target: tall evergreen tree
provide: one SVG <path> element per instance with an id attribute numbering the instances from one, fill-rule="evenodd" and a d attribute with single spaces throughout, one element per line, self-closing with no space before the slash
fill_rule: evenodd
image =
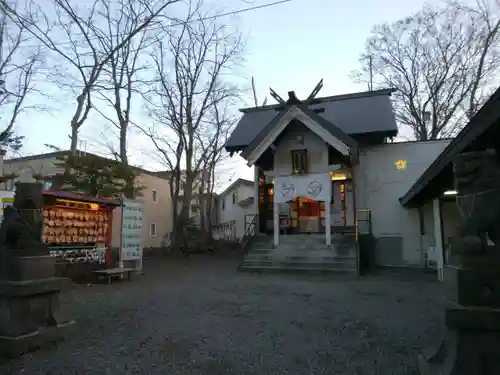
<path id="1" fill-rule="evenodd" d="M 70 190 L 93 196 L 107 197 L 124 196 L 128 198 L 134 198 L 139 195 L 143 187 L 137 186 L 136 182 L 137 172 L 134 167 L 128 166 L 122 163 L 104 158 L 96 155 L 85 153 L 68 153 L 57 158 L 56 165 L 65 171 L 52 179 L 57 188 L 65 190 Z"/>

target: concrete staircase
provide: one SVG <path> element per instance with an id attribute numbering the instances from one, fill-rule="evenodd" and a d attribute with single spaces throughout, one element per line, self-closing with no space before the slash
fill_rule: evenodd
<path id="1" fill-rule="evenodd" d="M 355 235 L 332 234 L 332 246 L 325 245 L 325 234 L 300 234 L 298 235 L 280 235 L 280 243 L 278 247 L 274 248 L 272 235 L 259 235 L 254 239 L 246 256 L 239 269 L 246 271 L 291 271 L 313 273 L 327 273 L 332 272 L 357 273 L 356 258 L 356 244 Z"/>

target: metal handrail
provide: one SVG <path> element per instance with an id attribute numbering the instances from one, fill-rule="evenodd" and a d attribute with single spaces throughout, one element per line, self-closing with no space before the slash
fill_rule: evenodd
<path id="1" fill-rule="evenodd" d="M 245 231 L 242 237 L 238 241 L 241 246 L 242 251 L 244 252 L 249 240 L 252 235 L 253 237 L 256 233 L 256 228 L 257 214 L 254 214 L 252 219 L 249 224 L 245 229 Z M 245 215 L 245 225 L 246 223 L 246 219 L 247 215 Z"/>
<path id="2" fill-rule="evenodd" d="M 245 227 L 246 225 L 245 231 L 242 238 L 248 235 L 250 230 L 255 224 L 256 219 L 257 215 L 258 214 L 245 214 Z M 246 217 L 248 216 L 252 216 L 252 219 L 248 225 L 247 227 Z M 241 243 L 241 238 L 240 241 Z"/>

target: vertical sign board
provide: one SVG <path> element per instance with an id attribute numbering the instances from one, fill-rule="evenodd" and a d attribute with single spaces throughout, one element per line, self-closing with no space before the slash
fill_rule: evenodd
<path id="1" fill-rule="evenodd" d="M 124 200 L 122 210 L 122 225 L 121 248 L 121 254 L 120 261 L 135 261 L 137 271 L 142 272 L 143 244 L 143 206 L 141 202 L 130 200 Z"/>

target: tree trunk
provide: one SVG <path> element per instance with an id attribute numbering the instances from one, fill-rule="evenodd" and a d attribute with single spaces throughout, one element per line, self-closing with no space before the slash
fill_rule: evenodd
<path id="1" fill-rule="evenodd" d="M 176 217 L 174 217 L 173 224 L 171 242 L 171 248 L 175 251 L 180 250 L 182 251 L 183 238 L 182 227 L 180 217 L 182 215 L 176 215 Z"/>
<path id="2" fill-rule="evenodd" d="M 127 130 L 128 126 L 125 122 L 120 125 L 120 127 L 119 150 L 121 162 L 126 165 L 128 165 L 127 148 Z"/>
<path id="3" fill-rule="evenodd" d="M 78 125 L 74 122 L 72 120 L 71 127 L 71 141 L 70 150 L 72 153 L 76 153 L 78 146 Z"/>
<path id="4" fill-rule="evenodd" d="M 185 221 L 185 216 L 181 206 L 180 212 L 179 209 L 179 201 L 181 182 L 181 173 L 179 163 L 180 158 L 177 158 L 178 162 L 175 168 L 172 172 L 172 176 L 170 179 L 170 192 L 172 203 L 172 216 L 173 220 L 172 225 L 171 247 L 174 251 L 181 250 L 182 252 L 183 244 L 183 224 Z"/>
<path id="5" fill-rule="evenodd" d="M 205 234 L 208 241 L 212 242 L 213 238 L 212 223 L 212 204 L 213 196 L 212 192 L 209 191 L 207 195 L 206 196 L 206 210 L 205 214 L 206 218 L 206 229 Z"/>
<path id="6" fill-rule="evenodd" d="M 205 179 L 203 176 L 201 180 L 201 185 L 199 190 L 198 199 L 199 207 L 200 225 L 200 229 L 204 235 L 206 231 L 206 196 L 204 192 L 205 192 Z"/>

